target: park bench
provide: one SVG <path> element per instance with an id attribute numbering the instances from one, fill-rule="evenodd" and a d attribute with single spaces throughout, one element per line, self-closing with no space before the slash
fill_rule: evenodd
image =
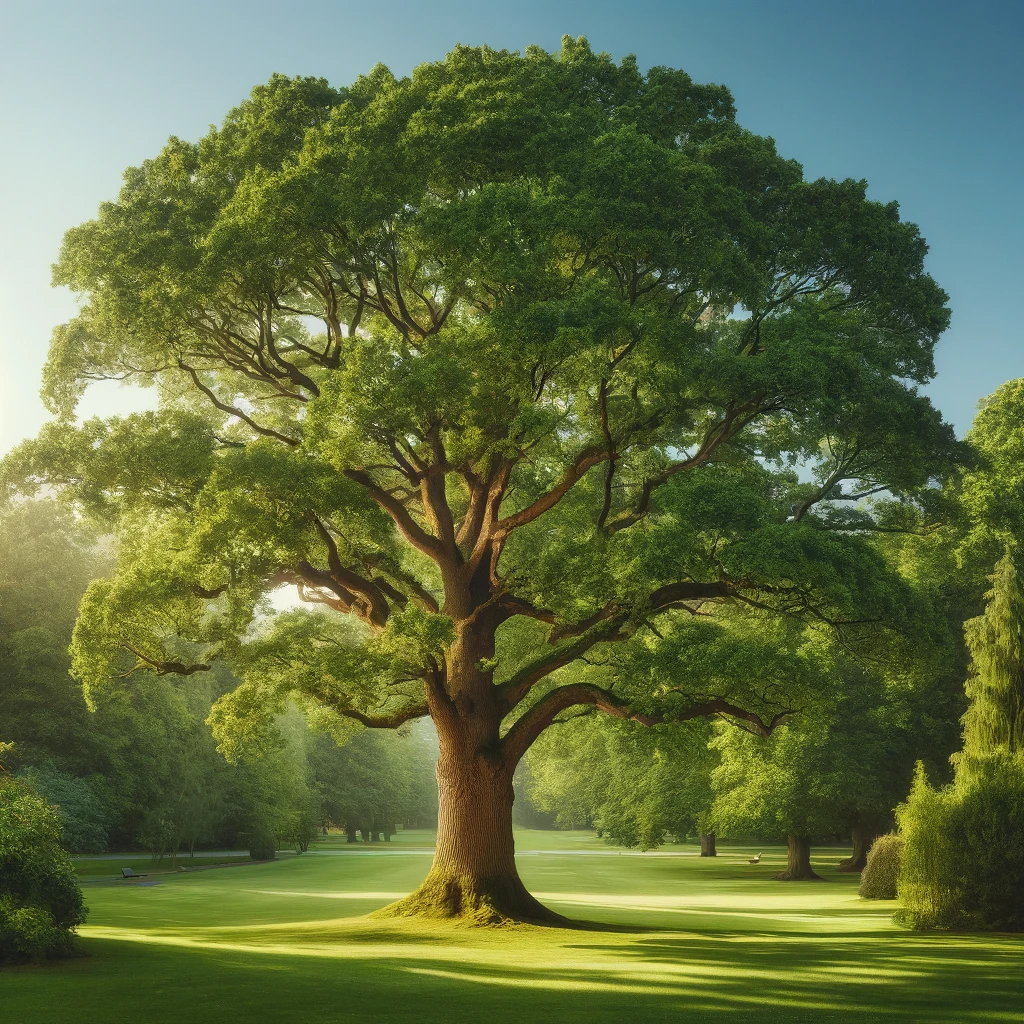
<path id="1" fill-rule="evenodd" d="M 122 877 L 125 879 L 134 878 L 142 878 L 149 877 L 145 874 L 139 874 L 135 872 L 129 867 L 122 867 L 121 870 Z"/>
<path id="2" fill-rule="evenodd" d="M 759 854 L 754 858 L 750 858 L 749 861 L 750 864 L 758 864 L 762 855 L 759 851 Z"/>

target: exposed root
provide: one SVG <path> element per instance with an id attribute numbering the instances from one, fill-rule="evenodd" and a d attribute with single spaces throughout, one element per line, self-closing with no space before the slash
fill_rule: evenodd
<path id="1" fill-rule="evenodd" d="M 375 912 L 370 916 L 378 918 L 415 917 L 455 921 L 477 926 L 504 927 L 520 924 L 544 925 L 558 927 L 572 926 L 569 920 L 543 906 L 526 889 L 517 877 L 480 878 L 471 876 L 459 876 L 431 872 L 418 890 L 406 897 Z"/>

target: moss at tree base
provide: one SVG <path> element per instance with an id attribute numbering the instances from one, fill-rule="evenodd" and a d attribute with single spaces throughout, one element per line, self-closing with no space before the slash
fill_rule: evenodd
<path id="1" fill-rule="evenodd" d="M 522 924 L 565 926 L 570 923 L 567 919 L 543 906 L 527 891 L 517 875 L 483 878 L 432 872 L 419 888 L 408 896 L 370 915 L 377 918 L 418 917 L 457 921 L 480 926 L 499 927 Z"/>

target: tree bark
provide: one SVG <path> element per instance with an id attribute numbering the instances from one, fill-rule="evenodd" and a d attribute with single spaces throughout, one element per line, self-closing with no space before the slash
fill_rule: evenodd
<path id="1" fill-rule="evenodd" d="M 700 835 L 700 857 L 716 857 L 716 835 L 712 833 Z"/>
<path id="2" fill-rule="evenodd" d="M 840 862 L 837 869 L 842 872 L 861 872 L 865 868 L 868 853 L 872 844 L 872 839 L 868 829 L 859 825 L 851 829 L 852 853 L 850 857 Z"/>
<path id="3" fill-rule="evenodd" d="M 500 736 L 501 714 L 490 677 L 479 668 L 480 660 L 493 654 L 493 635 L 482 644 L 456 643 L 449 655 L 448 687 L 432 690 L 432 716 L 438 731 L 439 756 L 436 768 L 439 801 L 437 843 L 433 864 L 427 877 L 417 891 L 377 913 L 382 916 L 424 916 L 467 920 L 477 924 L 498 925 L 520 922 L 559 924 L 566 920 L 543 906 L 525 888 L 516 868 L 512 823 L 514 763 L 505 755 Z"/>
<path id="4" fill-rule="evenodd" d="M 561 923 L 565 920 L 542 905 L 524 888 L 515 864 L 512 819 L 513 794 L 511 773 L 501 767 L 496 768 L 481 758 L 457 758 L 443 752 L 437 767 L 439 806 L 437 846 L 430 873 L 416 892 L 378 913 L 387 916 L 422 916 L 467 919 L 478 924 L 499 925 L 518 921 L 549 924 Z"/>
<path id="5" fill-rule="evenodd" d="M 787 881 L 814 880 L 821 880 L 811 867 L 810 858 L 811 841 L 808 837 L 789 836 L 787 841 L 788 847 L 788 862 L 787 869 L 774 877 L 778 880 Z"/>

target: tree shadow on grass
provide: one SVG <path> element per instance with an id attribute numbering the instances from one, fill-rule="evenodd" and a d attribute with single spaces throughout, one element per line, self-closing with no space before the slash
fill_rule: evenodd
<path id="1" fill-rule="evenodd" d="M 86 939 L 90 960 L 10 971 L 0 980 L 5 1018 L 24 1024 L 48 1024 L 68 1018 L 79 1024 L 144 1021 L 148 1024 L 215 1024 L 251 1018 L 284 1023 L 359 1019 L 427 1024 L 485 1018 L 489 1024 L 529 1021 L 598 1024 L 626 1021 L 747 1021 L 823 1022 L 888 1020 L 961 1022 L 1016 1019 L 1024 1002 L 1024 948 L 1013 939 L 924 937 L 908 933 L 782 937 L 774 933 L 652 934 L 636 938 L 637 929 L 600 941 L 591 927 L 576 933 L 554 929 L 498 930 L 385 927 L 369 922 L 334 936 L 335 948 L 320 947 L 319 929 L 299 926 L 268 929 L 268 945 L 255 943 L 249 929 L 206 931 L 186 948 L 168 944 L 169 935 Z"/>

